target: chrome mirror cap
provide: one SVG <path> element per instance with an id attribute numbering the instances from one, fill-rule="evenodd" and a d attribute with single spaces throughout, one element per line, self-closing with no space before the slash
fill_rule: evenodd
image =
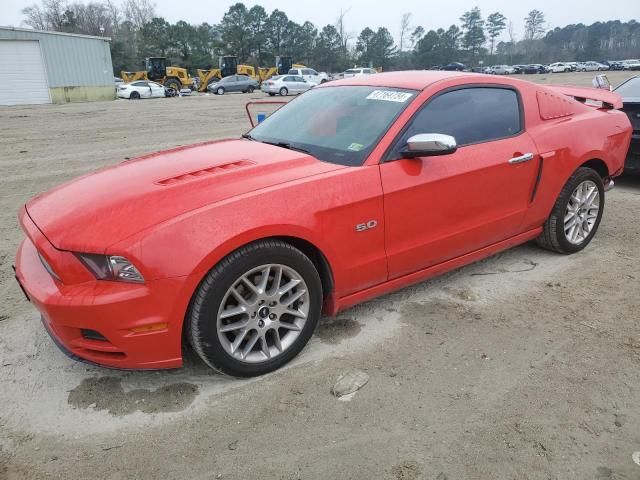
<path id="1" fill-rule="evenodd" d="M 426 156 L 443 155 L 452 153 L 456 151 L 457 147 L 456 139 L 452 136 L 443 134 L 431 133 L 426 134 L 418 134 L 409 138 L 407 142 L 407 149 L 403 152 L 403 156 L 411 158 L 414 157 Z"/>

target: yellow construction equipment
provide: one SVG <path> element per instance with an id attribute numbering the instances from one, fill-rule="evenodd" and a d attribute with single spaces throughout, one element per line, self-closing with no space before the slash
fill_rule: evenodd
<path id="1" fill-rule="evenodd" d="M 199 91 L 206 92 L 208 85 L 230 75 L 246 75 L 259 82 L 262 82 L 273 76 L 287 74 L 291 68 L 305 68 L 304 65 L 292 63 L 292 57 L 286 56 L 276 56 L 276 66 L 267 68 L 263 67 L 255 68 L 254 66 L 245 64 L 238 64 L 237 56 L 222 56 L 219 61 L 219 68 L 206 70 L 202 69 L 196 70 L 199 80 Z"/>
<path id="2" fill-rule="evenodd" d="M 206 91 L 209 84 L 218 81 L 223 78 L 232 75 L 240 74 L 236 56 L 225 56 L 219 58 L 219 68 L 206 70 L 201 69 L 197 69 L 196 72 L 200 81 L 199 86 L 199 91 L 204 92 Z M 255 77 L 255 70 L 254 75 Z"/>
<path id="3" fill-rule="evenodd" d="M 275 67 L 260 67 L 258 72 L 260 81 L 262 82 L 274 76 L 279 75 L 286 75 L 290 69 L 295 68 L 305 68 L 305 66 L 300 64 L 292 64 L 292 57 L 288 56 L 276 56 L 275 61 Z"/>
<path id="4" fill-rule="evenodd" d="M 192 88 L 193 84 L 193 80 L 188 74 L 187 69 L 174 66 L 167 66 L 167 61 L 166 57 L 150 57 L 145 60 L 145 71 L 128 72 L 122 71 L 121 74 L 124 83 L 128 83 L 139 80 L 151 80 L 162 84 L 166 87 L 172 88 L 177 91 L 184 88 Z"/>

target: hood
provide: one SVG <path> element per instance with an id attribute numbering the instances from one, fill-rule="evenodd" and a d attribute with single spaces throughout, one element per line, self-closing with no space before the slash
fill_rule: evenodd
<path id="1" fill-rule="evenodd" d="M 91 253 L 102 253 L 107 247 L 145 229 L 195 209 L 257 190 L 345 167 L 320 161 L 309 155 L 250 140 L 227 140 L 199 144 L 156 153 L 120 163 L 64 184 L 29 201 L 26 206 L 28 215 L 53 245 L 59 249 Z"/>

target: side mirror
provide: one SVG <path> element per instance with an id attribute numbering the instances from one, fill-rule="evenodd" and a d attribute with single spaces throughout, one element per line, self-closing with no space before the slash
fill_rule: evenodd
<path id="1" fill-rule="evenodd" d="M 457 143 L 453 136 L 441 134 L 418 134 L 409 138 L 407 142 L 407 147 L 401 153 L 404 158 L 413 158 L 425 156 L 432 156 L 445 155 L 453 153 L 457 150 Z"/>

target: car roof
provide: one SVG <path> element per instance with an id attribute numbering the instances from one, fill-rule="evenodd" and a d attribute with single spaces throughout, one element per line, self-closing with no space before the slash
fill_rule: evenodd
<path id="1" fill-rule="evenodd" d="M 457 77 L 473 77 L 478 78 L 478 74 L 461 72 L 447 71 L 439 71 L 428 70 L 424 71 L 408 71 L 379 73 L 381 74 L 346 78 L 331 84 L 348 85 L 371 86 L 378 87 L 399 88 L 417 90 L 422 90 L 434 83 L 439 81 Z"/>

